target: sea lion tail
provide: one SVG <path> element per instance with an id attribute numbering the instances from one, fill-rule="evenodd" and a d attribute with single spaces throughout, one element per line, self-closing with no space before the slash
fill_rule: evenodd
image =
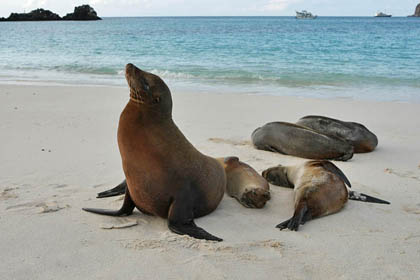
<path id="1" fill-rule="evenodd" d="M 349 191 L 349 197 L 347 197 L 351 200 L 355 200 L 359 201 L 372 203 L 387 204 L 391 204 L 390 202 L 377 198 L 361 193 L 354 191 Z"/>
<path id="2" fill-rule="evenodd" d="M 119 195 L 123 195 L 125 192 L 127 187 L 127 183 L 125 179 L 124 181 L 115 187 L 109 190 L 104 191 L 97 194 L 97 198 L 102 198 L 115 196 Z"/>

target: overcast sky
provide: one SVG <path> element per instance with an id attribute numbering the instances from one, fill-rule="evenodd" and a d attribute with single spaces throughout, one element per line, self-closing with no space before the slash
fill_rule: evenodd
<path id="1" fill-rule="evenodd" d="M 305 9 L 322 16 L 349 16 L 353 15 L 364 16 L 371 16 L 378 11 L 382 11 L 397 16 L 406 16 L 414 13 L 415 6 L 420 2 L 420 0 L 0 0 L 0 16 L 6 17 L 12 12 L 18 12 L 29 11 L 36 8 L 42 8 L 51 10 L 62 16 L 73 10 L 74 6 L 88 3 L 95 8 L 99 16 L 212 16 L 239 16 L 244 15 L 291 16 L 295 15 L 295 10 L 300 10 Z"/>

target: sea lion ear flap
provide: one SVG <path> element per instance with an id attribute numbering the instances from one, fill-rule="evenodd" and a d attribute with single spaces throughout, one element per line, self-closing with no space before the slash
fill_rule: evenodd
<path id="1" fill-rule="evenodd" d="M 239 161 L 239 158 L 237 157 L 231 156 L 233 157 L 227 157 L 224 159 L 224 163 L 227 164 L 231 164 Z"/>

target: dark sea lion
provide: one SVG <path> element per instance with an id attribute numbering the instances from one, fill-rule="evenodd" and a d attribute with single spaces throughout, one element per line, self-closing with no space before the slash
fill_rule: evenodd
<path id="1" fill-rule="evenodd" d="M 351 187 L 350 182 L 341 170 L 332 163 L 328 161 L 307 161 L 305 163 L 293 166 L 276 166 L 263 171 L 262 175 L 272 184 L 285 187 L 294 188 L 295 201 L 293 217 L 275 226 L 281 230 L 287 228 L 291 230 L 297 231 L 299 226 L 312 219 L 335 213 L 343 208 L 348 199 L 377 203 L 389 204 L 389 202 L 360 193 L 347 190 L 346 186 Z"/>
<path id="2" fill-rule="evenodd" d="M 187 234 L 194 238 L 221 241 L 221 239 L 212 235 L 195 225 L 194 219 L 208 214 L 215 210 L 223 196 L 226 184 L 226 178 L 224 170 L 216 159 L 204 155 L 193 147 L 177 127 L 172 119 L 172 100 L 170 91 L 166 84 L 156 75 L 143 71 L 131 64 L 126 65 L 126 77 L 130 90 L 130 100 L 121 114 L 118 129 L 118 143 L 127 185 L 123 206 L 117 211 L 87 208 L 83 210 L 99 214 L 114 216 L 130 215 L 136 206 L 140 211 L 168 219 L 168 226 L 171 231 L 180 234 Z"/>
<path id="3" fill-rule="evenodd" d="M 374 133 L 373 133 L 363 125 L 359 123 L 353 122 L 347 122 L 331 118 L 320 116 L 310 115 L 312 116 L 306 116 L 300 119 L 296 124 L 308 127 L 320 133 L 331 136 L 340 137 L 344 139 L 351 144 L 354 148 L 354 153 L 361 153 L 370 152 L 374 150 L 378 144 L 378 139 Z"/>
<path id="4" fill-rule="evenodd" d="M 282 153 L 283 154 L 295 156 L 312 159 L 321 159 L 340 160 L 345 161 L 353 157 L 353 147 L 343 139 L 336 137 L 325 135 L 303 126 L 284 122 L 271 122 L 255 130 L 251 136 L 254 146 L 258 149 Z"/>
<path id="5" fill-rule="evenodd" d="M 239 161 L 239 158 L 235 157 L 228 157 L 226 158 L 218 158 L 218 160 L 222 165 L 224 167 L 227 179 L 226 192 L 229 196 L 233 197 L 244 206 L 250 208 L 262 208 L 270 198 L 269 183 L 250 166 L 243 162 Z"/>

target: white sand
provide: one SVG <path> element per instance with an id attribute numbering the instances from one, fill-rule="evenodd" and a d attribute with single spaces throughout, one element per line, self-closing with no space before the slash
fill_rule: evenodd
<path id="1" fill-rule="evenodd" d="M 215 212 L 196 221 L 199 226 L 224 239 L 221 243 L 200 241 L 170 233 L 163 219 L 144 215 L 136 211 L 134 215 L 124 218 L 105 217 L 80 211 L 82 207 L 119 208 L 122 198 L 95 199 L 96 193 L 113 187 L 124 179 L 116 139 L 116 133 L 119 115 L 128 99 L 128 89 L 104 87 L 58 87 L 1 85 L 0 90 L 0 160 L 0 279 L 296 279 L 418 279 L 420 272 L 420 104 L 360 102 L 349 100 L 322 100 L 287 97 L 173 93 L 174 105 L 174 120 L 186 136 L 200 151 L 216 157 L 236 155 L 259 171 L 277 164 L 297 163 L 303 159 L 257 150 L 250 145 L 250 135 L 255 128 L 271 121 L 295 121 L 304 115 L 319 114 L 363 123 L 379 137 L 379 146 L 373 153 L 356 154 L 350 162 L 336 162 L 352 182 L 353 189 L 391 201 L 391 205 L 370 204 L 352 201 L 339 213 L 312 221 L 302 226 L 300 232 L 280 231 L 273 227 L 291 216 L 293 209 L 293 190 L 271 186 L 272 198 L 263 210 L 247 209 L 231 198 L 225 197 Z M 121 229 L 102 229 L 111 226 L 134 222 L 139 225 Z"/>

